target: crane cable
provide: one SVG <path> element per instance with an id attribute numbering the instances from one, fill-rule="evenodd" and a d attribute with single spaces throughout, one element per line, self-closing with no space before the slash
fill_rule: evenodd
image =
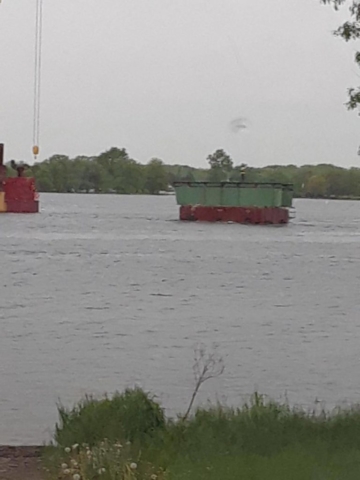
<path id="1" fill-rule="evenodd" d="M 35 36 L 35 51 L 34 74 L 34 90 L 33 135 L 33 153 L 35 160 L 39 152 L 40 128 L 40 111 L 41 89 L 41 75 L 42 53 L 42 32 L 43 0 L 36 0 Z"/>

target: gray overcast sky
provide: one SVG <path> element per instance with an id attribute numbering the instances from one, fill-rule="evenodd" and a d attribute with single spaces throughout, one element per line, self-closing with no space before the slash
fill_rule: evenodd
<path id="1" fill-rule="evenodd" d="M 344 166 L 360 166 L 360 159 L 356 154 L 360 138 L 360 120 L 355 112 L 349 113 L 344 106 L 347 88 L 360 84 L 360 75 L 353 61 L 356 44 L 346 44 L 330 34 L 345 17 L 347 12 L 335 13 L 330 7 L 320 6 L 318 0 L 44 0 L 41 154 L 40 160 L 58 152 L 72 156 L 97 154 L 112 146 L 125 147 L 133 158 L 145 162 L 156 156 L 167 162 L 206 166 L 206 156 L 219 147 L 227 150 L 237 163 L 245 162 L 255 166 L 275 164 L 333 163 Z M 6 143 L 6 157 L 31 161 L 33 104 L 34 22 L 35 0 L 2 0 L 0 7 L 0 122 L 1 140 Z M 230 121 L 244 116 L 250 121 L 247 133 L 235 134 L 230 127 Z"/>

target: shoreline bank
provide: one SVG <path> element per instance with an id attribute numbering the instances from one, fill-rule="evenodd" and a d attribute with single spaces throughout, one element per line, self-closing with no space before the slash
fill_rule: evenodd
<path id="1" fill-rule="evenodd" d="M 44 447 L 42 446 L 22 446 L 0 445 L 0 476 L 1 480 L 43 480 L 45 476 L 41 463 L 41 457 Z"/>

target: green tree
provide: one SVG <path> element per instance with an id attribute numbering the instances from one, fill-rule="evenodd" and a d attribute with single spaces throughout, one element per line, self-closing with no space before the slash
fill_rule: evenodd
<path id="1" fill-rule="evenodd" d="M 36 186 L 38 190 L 38 191 L 47 192 L 52 192 L 55 190 L 53 182 L 50 173 L 47 168 L 36 169 L 32 168 L 34 175 L 36 179 Z"/>
<path id="2" fill-rule="evenodd" d="M 104 190 L 104 179 L 106 175 L 106 171 L 103 166 L 94 160 L 87 160 L 83 173 L 82 179 L 82 183 L 81 188 L 87 190 L 87 186 L 92 190 L 98 193 Z"/>
<path id="3" fill-rule="evenodd" d="M 192 169 L 188 169 L 187 171 L 181 179 L 182 181 L 191 182 L 195 182 L 196 180 L 194 173 Z"/>
<path id="4" fill-rule="evenodd" d="M 122 160 L 129 160 L 129 156 L 125 148 L 121 149 L 113 147 L 99 155 L 96 160 L 109 174 L 114 176 L 116 171 L 118 162 Z"/>
<path id="5" fill-rule="evenodd" d="M 163 163 L 160 159 L 154 158 L 146 165 L 144 169 L 145 179 L 145 191 L 150 194 L 158 194 L 162 191 L 167 191 L 168 187 L 168 180 L 165 168 Z"/>
<path id="6" fill-rule="evenodd" d="M 94 187 L 87 181 L 87 177 L 86 173 L 89 163 L 90 158 L 83 156 L 79 156 L 72 160 L 71 161 L 71 181 L 72 187 L 74 192 L 80 192 L 85 191 L 87 192 Z"/>
<path id="7" fill-rule="evenodd" d="M 351 40 L 356 40 L 360 39 L 360 4 L 358 0 L 352 0 L 348 2 L 348 0 L 320 0 L 324 4 L 332 4 L 337 11 L 343 4 L 349 4 L 350 18 L 334 32 L 335 35 L 341 37 L 347 42 Z M 355 110 L 360 104 L 360 87 L 349 89 L 349 99 L 347 106 L 349 110 Z M 360 52 L 357 51 L 354 58 L 357 65 L 360 66 Z"/>
<path id="8" fill-rule="evenodd" d="M 214 182 L 223 181 L 229 179 L 231 172 L 233 168 L 233 162 L 230 156 L 222 149 L 218 149 L 212 154 L 207 157 L 208 162 L 210 166 L 210 171 L 208 176 L 208 180 Z"/>
<path id="9" fill-rule="evenodd" d="M 218 149 L 212 154 L 207 157 L 207 159 L 211 169 L 221 169 L 226 172 L 230 172 L 232 170 L 233 166 L 233 162 L 231 158 L 224 150 L 220 149 Z"/>
<path id="10" fill-rule="evenodd" d="M 343 196 L 347 196 L 348 192 L 348 187 L 346 183 L 346 176 L 344 175 L 345 169 L 331 167 L 326 174 L 327 186 L 327 196 L 339 197 Z"/>
<path id="11" fill-rule="evenodd" d="M 352 169 L 348 170 L 344 173 L 345 177 L 345 182 L 347 189 L 347 194 L 354 197 L 360 197 L 360 169 L 358 168 L 350 168 Z"/>
<path id="12" fill-rule="evenodd" d="M 306 196 L 315 197 L 324 197 L 326 193 L 327 184 L 326 180 L 323 176 L 319 175 L 314 175 L 310 177 L 306 186 L 305 194 Z"/>
<path id="13" fill-rule="evenodd" d="M 227 177 L 227 175 L 221 168 L 215 167 L 213 168 L 211 168 L 208 173 L 207 180 L 211 182 L 222 182 L 226 181 Z"/>
<path id="14" fill-rule="evenodd" d="M 50 177 L 55 191 L 60 193 L 69 192 L 73 191 L 73 186 L 71 180 L 71 163 L 68 157 L 64 155 L 53 155 L 50 159 L 45 162 L 47 166 Z"/>
<path id="15" fill-rule="evenodd" d="M 128 158 L 118 159 L 114 169 L 114 188 L 117 193 L 127 194 L 131 194 L 142 193 L 144 186 L 144 172 L 143 174 L 144 167 L 133 160 Z"/>
<path id="16" fill-rule="evenodd" d="M 284 168 L 277 166 L 270 166 L 262 169 L 259 175 L 259 178 L 261 182 L 269 182 L 290 183 L 289 178 L 289 177 L 284 170 Z"/>

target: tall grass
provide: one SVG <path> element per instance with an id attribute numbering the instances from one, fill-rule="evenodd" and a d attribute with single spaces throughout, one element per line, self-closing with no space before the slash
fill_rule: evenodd
<path id="1" fill-rule="evenodd" d="M 111 442 L 131 442 L 132 456 L 140 464 L 153 465 L 154 471 L 166 470 L 168 479 L 181 480 L 241 479 L 246 480 L 268 479 L 321 480 L 360 479 L 360 408 L 356 405 L 348 409 L 325 412 L 306 411 L 268 400 L 259 394 L 253 395 L 250 402 L 238 408 L 227 408 L 220 405 L 197 409 L 193 416 L 186 419 L 180 416 L 175 420 L 166 419 L 160 405 L 140 389 L 135 389 L 101 400 L 87 398 L 70 410 L 59 407 L 60 420 L 56 430 L 55 439 L 63 451 L 64 447 L 84 443 L 95 446 L 105 439 Z M 138 480 L 148 478 L 137 473 Z M 123 477 L 106 477 L 113 480 Z"/>
<path id="2" fill-rule="evenodd" d="M 139 388 L 125 390 L 123 394 L 117 393 L 111 399 L 105 398 L 100 400 L 90 397 L 86 397 L 70 410 L 58 404 L 59 422 L 56 426 L 55 441 L 61 446 L 66 446 L 85 443 L 92 446 L 105 439 L 111 440 L 115 442 L 125 438 L 130 442 L 138 441 L 142 442 L 147 438 L 151 438 L 160 430 L 165 428 L 166 422 L 163 410 L 149 395 Z"/>

